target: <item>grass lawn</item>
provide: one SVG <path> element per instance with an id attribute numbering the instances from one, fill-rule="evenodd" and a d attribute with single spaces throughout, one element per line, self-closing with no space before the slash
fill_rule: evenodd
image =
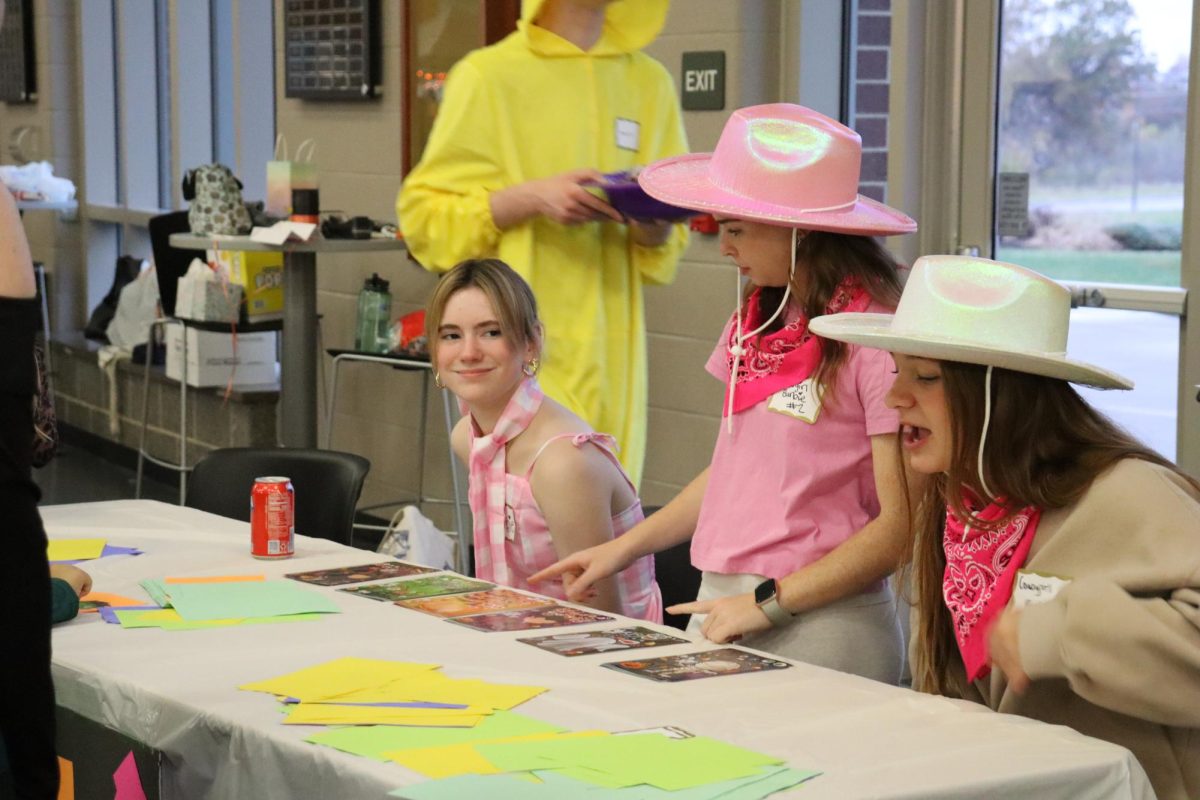
<path id="1" fill-rule="evenodd" d="M 1039 250 L 1023 248 L 997 247 L 995 259 L 1025 266 L 1057 280 L 1075 280 L 1179 287 L 1181 278 L 1181 254 L 1177 251 L 1091 251 Z"/>

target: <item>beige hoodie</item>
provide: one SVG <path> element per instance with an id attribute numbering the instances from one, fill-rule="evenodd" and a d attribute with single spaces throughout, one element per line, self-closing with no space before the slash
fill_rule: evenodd
<path id="1" fill-rule="evenodd" d="M 1020 612 L 1018 637 L 1022 665 L 1034 682 L 1022 696 L 1008 690 L 1006 678 L 998 669 L 973 684 L 974 698 L 996 710 L 1069 726 L 1077 731 L 1130 748 L 1146 771 L 1160 800 L 1200 798 L 1200 494 L 1171 470 L 1129 458 L 1099 476 L 1082 499 L 1071 507 L 1044 512 L 1023 570 L 1067 580 L 1050 600 L 1026 607 Z"/>

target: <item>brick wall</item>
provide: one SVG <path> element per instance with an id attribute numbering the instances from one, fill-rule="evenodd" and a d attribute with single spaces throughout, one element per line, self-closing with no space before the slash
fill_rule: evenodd
<path id="1" fill-rule="evenodd" d="M 882 202 L 886 201 L 888 165 L 887 132 L 889 105 L 891 21 L 891 0 L 858 0 L 855 11 L 854 49 L 851 66 L 853 73 L 850 125 L 862 136 L 863 155 L 860 189 L 861 194 Z"/>

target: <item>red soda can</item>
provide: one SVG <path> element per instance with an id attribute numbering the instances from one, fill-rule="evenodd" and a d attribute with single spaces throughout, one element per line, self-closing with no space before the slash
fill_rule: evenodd
<path id="1" fill-rule="evenodd" d="M 289 477 L 258 477 L 252 489 L 251 498 L 251 554 L 256 558 L 270 559 L 291 557 L 294 553 L 294 489 Z"/>

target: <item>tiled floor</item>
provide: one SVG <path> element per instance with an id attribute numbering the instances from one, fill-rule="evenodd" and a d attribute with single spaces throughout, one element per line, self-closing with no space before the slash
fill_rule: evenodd
<path id="1" fill-rule="evenodd" d="M 104 500 L 133 499 L 135 492 L 135 471 L 113 463 L 77 446 L 64 444 L 51 462 L 43 468 L 34 470 L 34 479 L 43 492 L 42 505 L 88 502 Z M 173 503 L 178 503 L 178 487 L 153 480 L 145 479 L 142 497 Z"/>

